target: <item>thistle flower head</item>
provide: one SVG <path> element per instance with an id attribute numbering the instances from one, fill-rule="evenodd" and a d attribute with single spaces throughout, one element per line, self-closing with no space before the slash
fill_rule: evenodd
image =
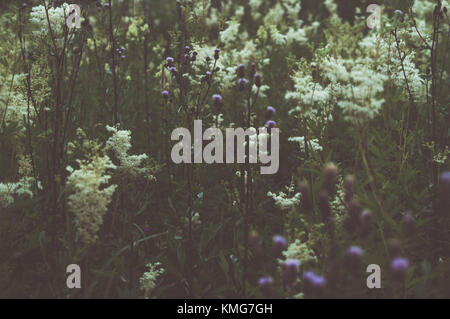
<path id="1" fill-rule="evenodd" d="M 272 120 L 268 120 L 270 121 L 267 121 L 266 126 L 269 128 L 274 128 L 276 126 L 276 122 Z"/>
<path id="2" fill-rule="evenodd" d="M 164 98 L 168 98 L 169 96 L 169 92 L 166 90 L 164 90 L 162 91 L 162 95 Z"/>

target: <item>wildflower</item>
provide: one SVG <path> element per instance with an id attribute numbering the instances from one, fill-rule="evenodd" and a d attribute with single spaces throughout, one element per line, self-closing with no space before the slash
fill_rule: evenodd
<path id="1" fill-rule="evenodd" d="M 404 13 L 400 10 L 398 9 L 394 11 L 396 14 L 401 15 Z"/>
<path id="2" fill-rule="evenodd" d="M 346 254 L 348 266 L 356 268 L 358 266 L 359 266 L 363 252 L 362 248 L 358 246 L 350 246 L 347 250 Z"/>
<path id="3" fill-rule="evenodd" d="M 267 121 L 266 125 L 269 129 L 274 127 L 276 126 L 276 122 L 272 120 L 268 120 L 270 121 Z"/>
<path id="4" fill-rule="evenodd" d="M 392 260 L 390 265 L 392 273 L 395 279 L 400 280 L 404 279 L 406 272 L 409 267 L 409 262 L 406 258 L 398 257 Z"/>
<path id="5" fill-rule="evenodd" d="M 322 276 L 318 275 L 312 271 L 308 271 L 304 273 L 304 290 L 306 295 L 313 296 L 319 294 L 323 289 L 326 285 L 326 279 Z"/>
<path id="6" fill-rule="evenodd" d="M 167 90 L 163 90 L 162 93 L 162 95 L 166 100 L 169 96 L 169 92 Z"/>
<path id="7" fill-rule="evenodd" d="M 170 67 L 171 66 L 172 66 L 174 62 L 174 58 L 170 57 L 168 57 L 167 56 L 166 61 Z"/>
<path id="8" fill-rule="evenodd" d="M 265 296 L 270 296 L 272 292 L 272 287 L 274 282 L 272 277 L 261 277 L 258 281 L 258 285 L 259 285 L 262 291 Z"/>
<path id="9" fill-rule="evenodd" d="M 237 68 L 237 74 L 239 78 L 244 78 L 245 74 L 245 66 L 242 64 L 240 64 Z"/>
<path id="10" fill-rule="evenodd" d="M 121 60 L 123 60 L 127 57 L 124 55 L 123 55 L 121 56 Z"/>
<path id="11" fill-rule="evenodd" d="M 275 114 L 275 108 L 271 106 L 268 106 L 266 109 L 266 118 L 268 119 L 272 118 L 273 114 Z"/>
<path id="12" fill-rule="evenodd" d="M 275 257 L 280 257 L 282 256 L 282 252 L 286 249 L 288 245 L 287 241 L 283 236 L 277 235 L 272 238 L 273 248 L 273 252 Z"/>
<path id="13" fill-rule="evenodd" d="M 298 271 L 298 269 L 300 265 L 300 261 L 297 259 L 288 259 L 282 263 L 283 276 L 283 280 L 286 284 L 291 283 L 295 283 Z"/>
<path id="14" fill-rule="evenodd" d="M 178 73 L 177 72 L 176 68 L 172 66 L 172 67 L 169 68 L 170 73 L 174 76 Z"/>
<path id="15" fill-rule="evenodd" d="M 217 107 L 220 107 L 222 103 L 222 96 L 218 94 L 214 94 L 212 97 L 213 101 L 214 101 L 214 105 Z"/>
<path id="16" fill-rule="evenodd" d="M 336 190 L 337 174 L 337 170 L 338 172 L 336 165 L 333 163 L 329 163 L 325 166 L 324 173 L 324 188 L 327 190 L 330 197 L 334 197 Z"/>
<path id="17" fill-rule="evenodd" d="M 348 202 L 353 198 L 354 194 L 354 187 L 355 179 L 353 175 L 347 175 L 344 180 L 344 187 L 345 195 L 344 199 L 346 203 L 350 203 Z"/>
<path id="18" fill-rule="evenodd" d="M 257 73 L 255 73 L 253 77 L 255 84 L 258 88 L 261 87 L 261 76 Z"/>
<path id="19" fill-rule="evenodd" d="M 444 215 L 449 213 L 450 201 L 450 172 L 446 171 L 441 174 L 440 177 L 438 189 L 437 200 L 436 210 L 438 214 Z"/>
<path id="20" fill-rule="evenodd" d="M 214 59 L 216 60 L 220 59 L 219 58 L 220 49 L 217 49 L 217 47 L 214 51 Z"/>
<path id="21" fill-rule="evenodd" d="M 245 87 L 245 85 L 247 82 L 247 80 L 243 78 L 240 78 L 238 81 L 238 89 L 239 91 L 243 91 Z"/>
<path id="22" fill-rule="evenodd" d="M 149 270 L 143 274 L 139 280 L 141 289 L 142 291 L 143 289 L 145 298 L 150 298 L 151 294 L 151 293 L 156 286 L 156 282 L 161 275 L 165 272 L 164 268 L 162 268 L 160 263 L 158 262 L 157 262 L 153 264 L 149 263 L 147 266 Z"/>
<path id="23" fill-rule="evenodd" d="M 191 47 L 187 45 L 186 47 L 185 45 L 185 52 L 188 53 L 190 52 L 191 48 Z"/>

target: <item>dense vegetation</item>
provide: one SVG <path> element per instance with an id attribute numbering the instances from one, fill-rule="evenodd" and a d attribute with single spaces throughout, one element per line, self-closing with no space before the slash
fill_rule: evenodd
<path id="1" fill-rule="evenodd" d="M 47 298 L 393 298 L 450 298 L 450 156 L 449 41 L 448 1 L 424 0 L 378 0 L 382 10 L 378 27 L 368 28 L 366 19 L 377 19 L 365 10 L 372 1 L 294 0 L 154 0 L 72 1 L 81 7 L 81 28 L 69 28 L 65 22 L 72 10 L 62 0 L 0 1 L 0 289 L 0 297 Z M 280 165 L 276 175 L 260 175 L 259 164 L 175 164 L 171 159 L 171 132 L 178 127 L 192 129 L 194 119 L 203 119 L 203 126 L 225 128 L 274 126 L 280 130 Z M 82 289 L 68 289 L 66 268 L 70 264 L 81 265 Z M 372 263 L 381 266 L 381 289 L 368 289 L 366 267 Z"/>

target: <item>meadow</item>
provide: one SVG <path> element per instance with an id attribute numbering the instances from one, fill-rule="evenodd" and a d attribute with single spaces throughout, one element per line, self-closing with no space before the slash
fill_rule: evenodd
<path id="1" fill-rule="evenodd" d="M 345 0 L 74 0 L 68 2 L 53 0 L 1 1 L 0 9 L 0 298 L 307 298 L 450 298 L 450 111 L 449 48 L 450 26 L 447 0 Z M 208 149 L 207 139 L 178 144 L 172 134 L 178 127 L 195 137 L 195 124 L 201 120 L 203 133 L 208 127 L 225 134 L 208 138 L 224 148 L 209 149 L 208 161 L 196 161 L 197 150 Z M 227 129 L 267 128 L 267 134 L 236 139 L 238 161 L 229 160 Z M 258 153 L 260 161 L 255 160 L 250 148 L 262 142 L 272 151 L 273 169 L 263 174 L 267 153 Z M 78 269 L 81 288 L 70 287 L 72 269 Z M 173 160 L 174 148 L 189 155 L 189 161 Z"/>

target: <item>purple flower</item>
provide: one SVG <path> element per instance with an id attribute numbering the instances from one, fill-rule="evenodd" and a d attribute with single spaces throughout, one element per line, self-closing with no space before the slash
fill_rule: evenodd
<path id="1" fill-rule="evenodd" d="M 26 2 L 23 2 L 22 4 L 22 8 L 26 8 L 28 6 Z"/>
<path id="2" fill-rule="evenodd" d="M 401 15 L 404 13 L 400 10 L 398 9 L 394 11 L 396 12 L 394 13 Z"/>
<path id="3" fill-rule="evenodd" d="M 169 92 L 167 90 L 163 90 L 162 93 L 163 97 L 167 99 L 169 96 Z"/>
<path id="4" fill-rule="evenodd" d="M 169 70 L 172 75 L 176 75 L 177 73 L 177 72 L 176 68 L 172 66 L 172 67 L 169 68 Z"/>
<path id="5" fill-rule="evenodd" d="M 168 57 L 167 56 L 166 61 L 169 65 L 169 66 L 173 66 L 172 65 L 174 62 L 174 58 L 170 57 Z"/>
<path id="6" fill-rule="evenodd" d="M 299 266 L 300 266 L 300 261 L 296 259 L 286 259 L 282 264 L 283 276 L 283 280 L 286 284 L 291 283 L 295 283 Z"/>
<path id="7" fill-rule="evenodd" d="M 259 87 L 261 86 L 261 76 L 257 73 L 255 73 L 253 77 L 254 81 L 256 86 Z"/>
<path id="8" fill-rule="evenodd" d="M 214 58 L 215 60 L 219 59 L 219 57 L 220 49 L 216 48 L 214 52 Z"/>
<path id="9" fill-rule="evenodd" d="M 288 243 L 286 239 L 282 236 L 278 235 L 274 235 L 272 239 L 273 245 L 273 252 L 276 258 L 277 257 L 278 258 L 282 256 L 282 251 L 284 251 L 287 247 Z"/>
<path id="10" fill-rule="evenodd" d="M 191 48 L 190 46 L 185 46 L 185 52 L 188 53 L 190 52 Z"/>
<path id="11" fill-rule="evenodd" d="M 245 85 L 247 82 L 247 80 L 243 78 L 240 78 L 238 81 L 238 89 L 239 91 L 243 91 L 245 87 Z"/>
<path id="12" fill-rule="evenodd" d="M 391 261 L 391 269 L 393 272 L 404 273 L 409 267 L 409 262 L 406 258 L 398 257 Z"/>
<path id="13" fill-rule="evenodd" d="M 326 284 L 326 279 L 322 276 L 318 275 L 311 271 L 307 271 L 304 275 L 305 285 L 307 289 L 321 288 L 325 286 Z"/>
<path id="14" fill-rule="evenodd" d="M 239 64 L 239 66 L 237 68 L 237 74 L 239 78 L 244 78 L 245 74 L 245 66 L 243 64 Z"/>
<path id="15" fill-rule="evenodd" d="M 273 284 L 273 279 L 270 277 L 261 277 L 258 281 L 259 286 L 269 286 Z"/>
<path id="16" fill-rule="evenodd" d="M 222 96 L 218 94 L 214 94 L 212 97 L 213 101 L 214 101 L 214 105 L 217 107 L 221 106 L 222 102 Z"/>
<path id="17" fill-rule="evenodd" d="M 207 78 L 211 77 L 212 73 L 210 71 L 206 71 L 205 75 L 206 75 Z"/>
<path id="18" fill-rule="evenodd" d="M 266 125 L 268 128 L 272 128 L 276 126 L 276 122 L 272 120 L 268 120 L 270 121 L 267 121 Z"/>
<path id="19" fill-rule="evenodd" d="M 358 258 L 362 256 L 363 254 L 363 249 L 357 246 L 350 246 L 347 251 L 347 255 L 350 256 L 358 257 Z"/>
<path id="20" fill-rule="evenodd" d="M 441 183 L 450 184 L 450 171 L 446 171 L 446 172 L 441 173 L 440 177 L 440 181 Z"/>
<path id="21" fill-rule="evenodd" d="M 105 7 L 110 7 L 110 4 L 108 2 L 103 5 Z"/>
<path id="22" fill-rule="evenodd" d="M 266 112 L 272 113 L 272 114 L 276 112 L 274 111 L 276 111 L 274 107 L 270 106 L 268 106 L 266 110 L 268 111 Z"/>
<path id="23" fill-rule="evenodd" d="M 150 228 L 149 227 L 145 227 L 144 230 L 145 232 L 149 232 L 150 230 Z"/>
<path id="24" fill-rule="evenodd" d="M 123 60 L 127 57 L 124 55 L 122 55 L 121 58 Z"/>

